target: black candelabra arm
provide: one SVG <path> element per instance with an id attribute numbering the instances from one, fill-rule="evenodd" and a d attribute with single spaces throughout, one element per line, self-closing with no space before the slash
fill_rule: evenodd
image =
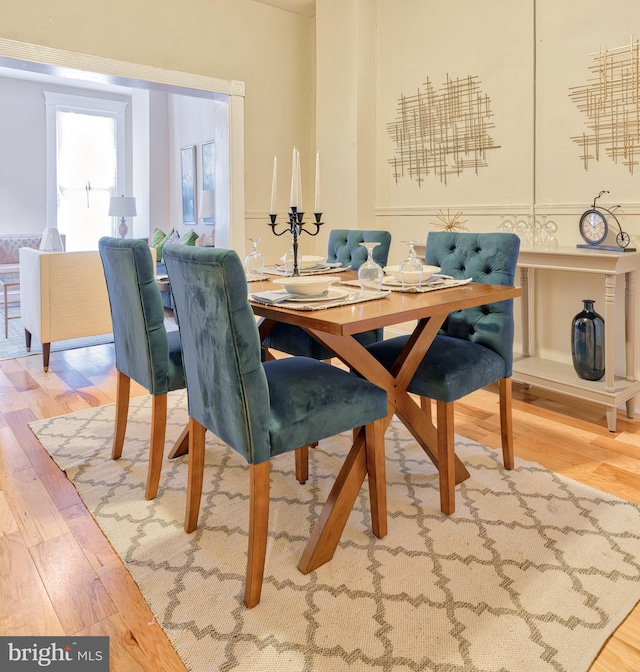
<path id="1" fill-rule="evenodd" d="M 296 206 L 290 206 L 289 215 L 288 227 L 283 228 L 280 232 L 276 231 L 277 221 L 277 214 L 269 214 L 269 220 L 268 224 L 271 228 L 275 236 L 281 236 L 289 231 L 292 237 L 292 245 L 294 258 L 292 275 L 295 277 L 300 275 L 298 265 L 298 237 L 303 232 L 313 236 L 317 235 L 323 222 L 321 220 L 322 213 L 314 213 L 315 222 L 310 225 L 315 227 L 315 231 L 311 231 L 305 228 L 304 220 L 304 212 L 299 212 Z"/>

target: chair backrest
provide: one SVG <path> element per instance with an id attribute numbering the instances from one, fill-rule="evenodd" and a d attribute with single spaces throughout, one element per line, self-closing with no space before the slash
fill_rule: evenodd
<path id="1" fill-rule="evenodd" d="M 111 310 L 117 369 L 145 387 L 152 394 L 162 394 L 181 385 L 171 385 L 174 376 L 183 374 L 174 371 L 169 356 L 169 349 L 164 319 L 164 308 L 159 288 L 155 279 L 155 266 L 149 246 L 145 241 L 139 240 L 104 237 L 99 240 L 99 252 L 104 271 Z"/>
<path id="2" fill-rule="evenodd" d="M 425 259 L 426 264 L 440 267 L 442 273 L 461 279 L 472 278 L 474 282 L 513 286 L 520 243 L 519 237 L 512 233 L 481 233 L 429 232 L 427 237 Z M 501 355 L 507 364 L 507 372 L 510 377 L 513 358 L 513 336 L 514 332 L 513 299 L 454 312 L 449 315 L 443 326 L 443 331 L 446 335 L 475 342 L 491 349 Z"/>
<path id="3" fill-rule="evenodd" d="M 270 404 L 267 380 L 261 361 L 260 339 L 254 314 L 249 304 L 246 278 L 242 262 L 235 251 L 225 249 L 167 244 L 162 251 L 170 281 L 182 340 L 183 358 L 188 395 L 189 415 L 207 428 L 242 455 L 252 465 L 270 458 L 269 433 Z"/>
<path id="4" fill-rule="evenodd" d="M 367 250 L 359 244 L 362 242 L 378 242 L 382 243 L 373 249 L 373 258 L 380 266 L 385 266 L 387 262 L 391 240 L 391 235 L 388 231 L 380 230 L 360 230 L 332 229 L 329 235 L 327 258 L 327 262 L 341 262 L 343 266 L 351 265 L 352 270 L 356 270 L 367 260 Z"/>

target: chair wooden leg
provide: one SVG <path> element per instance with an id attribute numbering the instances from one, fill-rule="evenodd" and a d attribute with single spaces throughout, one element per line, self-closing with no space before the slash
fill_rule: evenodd
<path id="1" fill-rule="evenodd" d="M 156 497 L 158 488 L 162 465 L 166 432 L 167 412 L 167 394 L 152 395 L 152 407 L 151 434 L 149 454 L 149 460 L 146 489 L 145 495 L 148 500 Z"/>
<path id="2" fill-rule="evenodd" d="M 318 446 L 318 442 L 317 441 L 295 450 L 295 462 L 296 478 L 302 485 L 308 480 L 309 470 L 308 464 L 309 462 L 309 448 L 314 448 Z"/>
<path id="3" fill-rule="evenodd" d="M 448 515 L 455 511 L 455 468 L 454 423 L 454 407 L 453 402 L 447 402 L 437 401 L 437 433 L 439 482 L 441 511 Z"/>
<path id="4" fill-rule="evenodd" d="M 365 428 L 365 444 L 372 524 L 372 531 L 376 537 L 383 538 L 387 533 L 386 471 L 384 438 L 385 418 L 369 424 Z"/>
<path id="5" fill-rule="evenodd" d="M 501 427 L 501 434 L 503 457 L 504 467 L 509 470 L 514 468 L 513 426 L 512 423 L 512 378 L 504 378 L 499 380 L 500 417 Z"/>
<path id="6" fill-rule="evenodd" d="M 184 527 L 186 532 L 189 533 L 196 529 L 197 525 L 201 500 L 204 464 L 205 440 L 205 427 L 195 420 L 191 418 L 189 420 L 189 451 L 187 485 L 187 495 L 185 519 Z"/>
<path id="7" fill-rule="evenodd" d="M 308 465 L 309 445 L 298 448 L 295 451 L 295 464 L 296 478 L 300 484 L 304 484 L 308 479 Z"/>
<path id="8" fill-rule="evenodd" d="M 267 461 L 256 465 L 250 465 L 250 504 L 248 552 L 244 603 L 247 608 L 251 608 L 258 604 L 260 600 L 266 554 L 268 526 L 269 506 L 270 462 Z"/>
<path id="9" fill-rule="evenodd" d="M 30 353 L 31 347 L 32 336 L 31 332 L 26 329 L 25 330 L 25 343 L 26 351 Z"/>
<path id="10" fill-rule="evenodd" d="M 119 370 L 116 374 L 116 391 L 115 414 L 115 426 L 112 450 L 112 459 L 116 460 L 120 458 L 122 453 L 127 423 L 130 395 L 130 378 Z"/>

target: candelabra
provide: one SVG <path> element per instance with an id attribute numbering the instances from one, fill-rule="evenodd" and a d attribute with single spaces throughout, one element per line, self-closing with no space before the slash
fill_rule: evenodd
<path id="1" fill-rule="evenodd" d="M 269 214 L 270 221 L 268 224 L 271 228 L 274 235 L 280 236 L 288 232 L 292 234 L 293 262 L 293 269 L 292 276 L 300 276 L 298 265 L 298 237 L 303 232 L 315 237 L 319 232 L 321 224 L 322 226 L 321 217 L 322 213 L 314 213 L 315 222 L 310 225 L 315 226 L 315 231 L 311 231 L 305 228 L 304 217 L 304 212 L 299 212 L 296 206 L 291 206 L 289 212 L 288 228 L 284 228 L 279 233 L 276 231 L 277 221 L 277 214 Z"/>

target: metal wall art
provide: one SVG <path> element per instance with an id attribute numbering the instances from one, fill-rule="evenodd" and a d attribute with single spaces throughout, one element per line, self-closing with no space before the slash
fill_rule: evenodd
<path id="1" fill-rule="evenodd" d="M 616 163 L 622 163 L 632 175 L 640 154 L 640 49 L 638 41 L 632 39 L 629 45 L 612 49 L 601 48 L 594 55 L 595 64 L 588 69 L 594 74 L 585 85 L 570 88 L 570 95 L 580 111 L 584 113 L 591 133 L 586 132 L 570 138 L 581 147 L 581 158 L 586 171 L 592 160 L 599 161 L 603 154 L 607 155 Z"/>
<path id="2" fill-rule="evenodd" d="M 488 131 L 495 126 L 491 121 L 492 114 L 489 96 L 480 91 L 476 76 L 452 79 L 448 75 L 440 90 L 435 90 L 428 79 L 424 85 L 425 90 L 413 95 L 400 95 L 396 120 L 387 125 L 388 132 L 396 147 L 396 154 L 389 162 L 393 168 L 393 175 L 397 184 L 400 177 L 407 177 L 416 181 L 420 187 L 427 176 L 435 176 L 446 185 L 449 174 L 460 176 L 464 170 L 472 170 L 477 174 L 479 168 L 487 166 L 487 151 L 499 148 Z"/>

